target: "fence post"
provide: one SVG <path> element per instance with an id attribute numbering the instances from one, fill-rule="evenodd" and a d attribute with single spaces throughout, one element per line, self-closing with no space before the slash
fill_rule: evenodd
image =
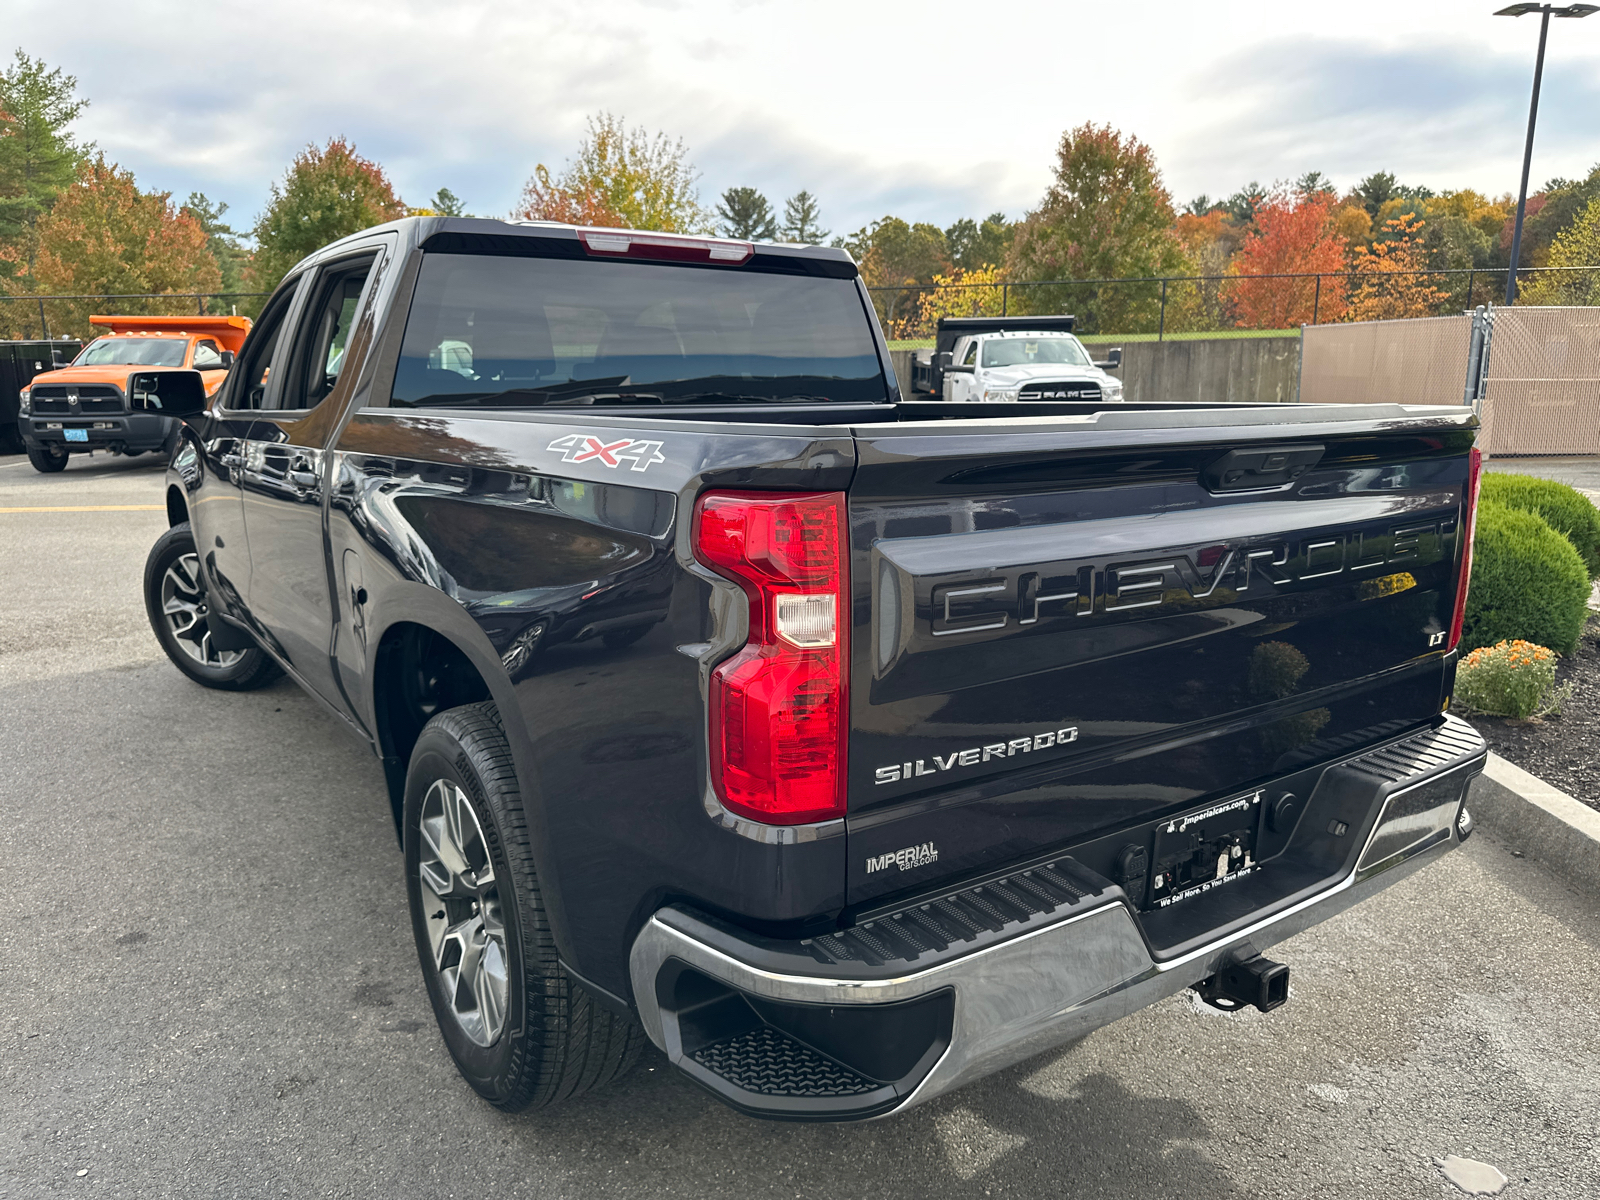
<path id="1" fill-rule="evenodd" d="M 1168 279 L 1163 277 L 1161 283 L 1161 302 L 1160 317 L 1158 329 L 1158 342 L 1164 341 L 1164 334 L 1165 314 L 1167 305 Z"/>
<path id="2" fill-rule="evenodd" d="M 1305 338 L 1306 326 L 1302 324 L 1299 333 L 1299 351 L 1296 362 L 1296 376 L 1295 403 L 1300 403 L 1303 378 L 1303 367 L 1305 352 Z M 1320 283 L 1320 273 L 1317 281 Z"/>
<path id="3" fill-rule="evenodd" d="M 1469 386 L 1472 393 L 1468 400 L 1477 416 L 1483 420 L 1495 319 L 1495 309 L 1492 302 L 1473 312 L 1473 340 L 1475 344 L 1472 348 L 1473 360 L 1470 365 Z"/>
<path id="4" fill-rule="evenodd" d="M 1468 288 L 1466 302 L 1466 309 L 1471 310 L 1473 306 L 1472 303 L 1473 287 L 1475 279 L 1475 269 L 1469 271 Z"/>
<path id="5" fill-rule="evenodd" d="M 46 341 L 50 340 L 45 312 L 44 302 L 42 298 L 39 301 L 39 312 L 41 323 L 42 340 Z"/>
<path id="6" fill-rule="evenodd" d="M 1003 283 L 1002 288 L 1002 317 L 1008 315 L 1008 301 L 1009 283 Z"/>
<path id="7" fill-rule="evenodd" d="M 1318 324 L 1318 320 L 1320 308 L 1320 296 L 1322 275 L 1319 272 L 1316 277 L 1314 299 L 1312 326 Z"/>
<path id="8" fill-rule="evenodd" d="M 197 294 L 197 315 L 201 316 L 205 315 L 205 300 L 206 298 L 204 294 Z"/>

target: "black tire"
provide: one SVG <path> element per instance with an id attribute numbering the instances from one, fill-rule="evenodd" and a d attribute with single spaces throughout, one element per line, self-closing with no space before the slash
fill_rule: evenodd
<path id="1" fill-rule="evenodd" d="M 26 449 L 29 460 L 35 469 L 42 473 L 55 473 L 64 470 L 67 465 L 70 455 L 65 451 L 56 453 L 46 446 L 29 444 Z"/>
<path id="2" fill-rule="evenodd" d="M 408 767 L 403 824 L 405 872 L 419 959 L 442 1037 L 461 1074 L 480 1095 L 502 1110 L 517 1111 L 563 1101 L 619 1078 L 635 1064 L 646 1038 L 637 1020 L 603 1008 L 561 968 L 538 883 L 520 790 L 497 707 L 487 702 L 452 709 L 432 718 L 419 736 Z M 475 1002 L 484 989 L 447 978 L 446 969 L 467 973 L 467 945 L 485 947 L 476 960 L 489 961 L 491 944 L 504 948 L 497 960 L 505 981 L 503 997 L 483 1006 Z M 440 838 L 449 839 L 438 804 L 467 805 L 476 826 L 440 853 Z M 443 864 L 458 851 L 463 870 L 449 872 L 445 898 L 436 891 Z M 492 883 L 479 888 L 483 866 L 493 867 Z M 425 863 L 433 870 L 434 886 L 424 882 Z"/>
<path id="3" fill-rule="evenodd" d="M 196 682 L 215 689 L 241 691 L 261 687 L 281 675 L 280 667 L 263 651 L 254 646 L 242 651 L 220 651 L 211 645 L 209 634 L 209 604 L 203 577 L 200 573 L 191 527 L 187 522 L 171 527 L 154 543 L 146 562 L 143 583 L 146 611 L 158 641 L 173 664 Z M 179 598 L 196 611 L 181 633 L 176 627 L 189 612 L 167 613 L 168 602 Z M 176 596 L 167 597 L 169 571 L 188 583 Z"/>

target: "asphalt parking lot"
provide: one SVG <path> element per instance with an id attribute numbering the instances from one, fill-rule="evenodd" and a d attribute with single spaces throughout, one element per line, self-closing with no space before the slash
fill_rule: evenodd
<path id="1" fill-rule="evenodd" d="M 1458 1195 L 1433 1164 L 1451 1153 L 1496 1165 L 1513 1181 L 1505 1195 L 1575 1200 L 1600 1191 L 1600 897 L 1581 895 L 1508 843 L 1480 833 L 1460 852 L 1272 953 L 1294 969 L 1293 1001 L 1273 1014 L 1222 1015 L 1181 995 L 1056 1052 L 889 1121 L 858 1127 L 771 1125 L 737 1116 L 674 1075 L 653 1050 L 622 1084 L 553 1112 L 508 1117 L 482 1103 L 459 1080 L 436 1034 L 412 947 L 394 834 L 377 764 L 288 682 L 243 695 L 202 691 L 165 662 L 147 626 L 138 589 L 145 550 L 166 525 L 156 460 L 95 457 L 42 477 L 18 457 L 0 457 L 0 859 L 6 909 L 0 945 L 0 1196 L 815 1197 L 1433 1197 Z"/>

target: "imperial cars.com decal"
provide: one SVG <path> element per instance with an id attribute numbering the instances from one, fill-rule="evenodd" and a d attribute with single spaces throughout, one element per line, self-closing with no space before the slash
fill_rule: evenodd
<path id="1" fill-rule="evenodd" d="M 866 858 L 866 873 L 871 873 L 897 866 L 902 872 L 930 865 L 938 861 L 938 851 L 932 842 L 926 842 L 919 845 L 904 848 L 898 851 Z"/>

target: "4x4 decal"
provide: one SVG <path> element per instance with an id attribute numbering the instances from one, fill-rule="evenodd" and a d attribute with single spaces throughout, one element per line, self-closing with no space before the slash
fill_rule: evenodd
<path id="1" fill-rule="evenodd" d="M 625 438 L 608 441 L 604 438 L 591 435 L 573 434 L 552 441 L 546 450 L 561 452 L 562 461 L 570 463 L 594 462 L 613 469 L 624 463 L 629 463 L 634 471 L 645 471 L 652 464 L 667 461 L 660 451 L 663 442 Z"/>

